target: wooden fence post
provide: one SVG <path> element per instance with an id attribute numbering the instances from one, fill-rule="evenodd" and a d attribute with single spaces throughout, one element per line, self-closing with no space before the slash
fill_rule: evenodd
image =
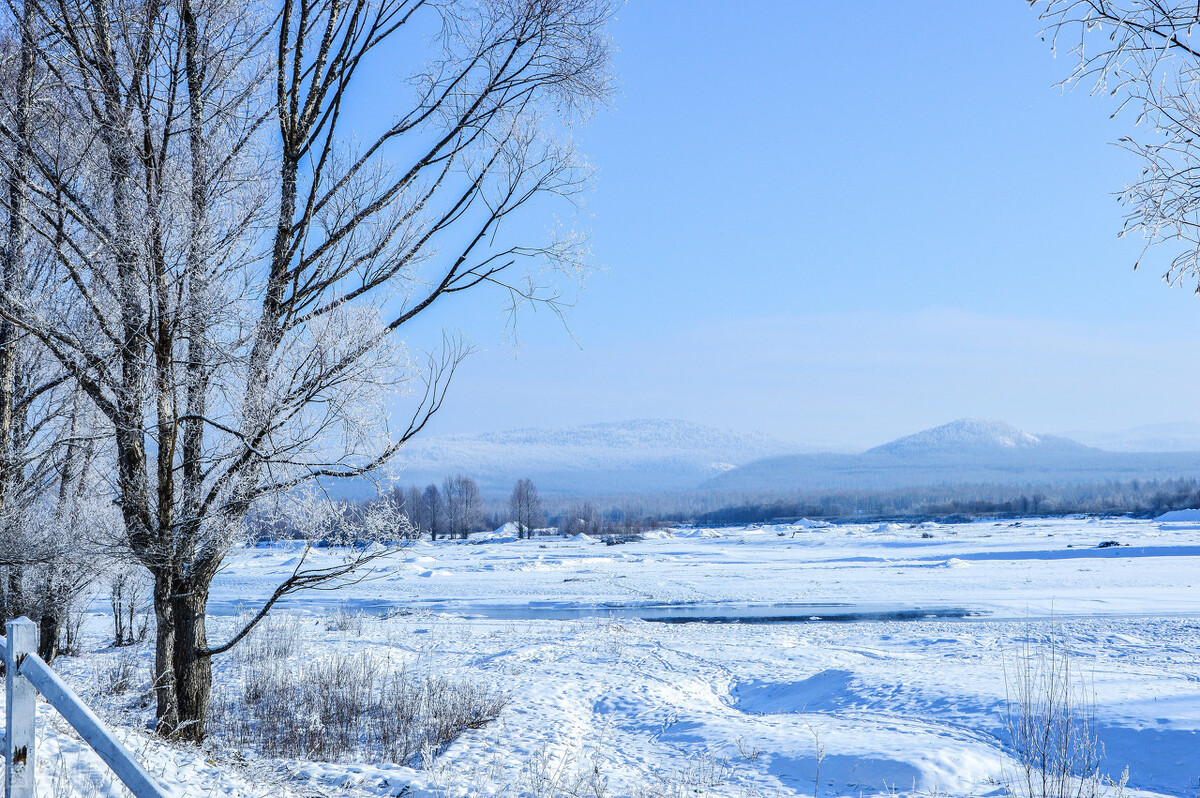
<path id="1" fill-rule="evenodd" d="M 26 617 L 7 622 L 7 644 L 4 659 L 6 671 L 6 739 L 5 798 L 33 798 L 35 787 L 35 743 L 36 691 L 33 685 L 18 672 L 26 655 L 37 656 L 38 632 L 36 625 Z"/>

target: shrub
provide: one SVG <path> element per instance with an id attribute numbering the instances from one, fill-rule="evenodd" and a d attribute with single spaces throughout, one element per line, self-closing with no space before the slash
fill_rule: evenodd
<path id="1" fill-rule="evenodd" d="M 368 652 L 292 662 L 290 657 L 297 636 L 284 625 L 283 631 L 267 629 L 266 640 L 248 640 L 249 655 L 235 658 L 232 678 L 223 679 L 213 698 L 208 734 L 225 745 L 253 748 L 264 756 L 329 761 L 353 759 L 374 762 L 413 763 L 425 749 L 439 751 L 467 730 L 481 727 L 498 716 L 507 703 L 507 697 L 474 683 L 412 674 Z M 286 649 L 290 656 L 261 656 L 265 650 L 273 647 L 276 654 Z"/>
<path id="2" fill-rule="evenodd" d="M 1004 778 L 1007 794 L 1021 798 L 1101 798 L 1113 787 L 1119 795 L 1123 795 L 1125 781 L 1114 782 L 1100 773 L 1104 748 L 1097 734 L 1096 707 L 1093 694 L 1073 665 L 1068 649 L 1058 635 L 1054 634 L 1036 644 L 1025 638 L 1015 662 L 1005 666 L 1006 695 L 1005 728 L 1013 753 L 1014 765 L 1005 768 Z"/>

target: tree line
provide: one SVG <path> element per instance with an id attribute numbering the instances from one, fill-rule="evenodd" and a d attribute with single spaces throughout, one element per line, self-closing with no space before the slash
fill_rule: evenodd
<path id="1" fill-rule="evenodd" d="M 833 491 L 743 497 L 694 515 L 692 520 L 698 524 L 756 523 L 801 518 L 833 520 L 1007 516 L 1035 516 L 1089 514 L 1153 517 L 1168 511 L 1200 507 L 1200 481 L 1192 477 L 1163 480 L 1137 480 L 1068 485 L 1036 484 L 1017 486 L 1001 484 L 949 485 L 889 490 Z"/>
<path id="2" fill-rule="evenodd" d="M 646 513 L 641 507 L 627 501 L 604 507 L 603 500 L 573 499 L 549 511 L 532 480 L 525 478 L 517 480 L 507 501 L 484 503 L 474 478 L 460 474 L 425 486 L 411 485 L 406 489 L 394 486 L 380 497 L 366 502 L 347 504 L 346 512 L 351 515 L 361 512 L 361 507 L 385 502 L 396 508 L 403 525 L 397 529 L 435 541 L 441 539 L 467 539 L 471 533 L 497 529 L 508 523 L 513 524 L 518 539 L 528 539 L 537 534 L 578 535 L 611 538 L 628 538 L 665 525 L 663 519 Z"/>
<path id="3" fill-rule="evenodd" d="M 516 527 L 518 538 L 529 538 L 536 530 L 545 526 L 545 516 L 538 490 L 530 479 L 520 479 L 515 484 L 505 512 L 487 512 L 477 483 L 473 478 L 461 474 L 444 478 L 440 487 L 434 482 L 422 488 L 414 484 L 406 489 L 394 487 L 378 501 L 390 502 L 399 509 L 404 524 L 415 536 L 427 536 L 434 541 L 441 539 L 467 539 L 471 533 L 497 527 L 511 521 Z"/>

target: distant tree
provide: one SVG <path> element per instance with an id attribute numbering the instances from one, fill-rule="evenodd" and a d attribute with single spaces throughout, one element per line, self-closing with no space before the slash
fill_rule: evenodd
<path id="1" fill-rule="evenodd" d="M 476 482 L 470 477 L 461 474 L 454 477 L 446 477 L 443 483 L 442 493 L 445 510 L 446 532 L 452 538 L 466 539 L 471 531 L 477 527 L 482 517 L 482 499 Z"/>
<path id="2" fill-rule="evenodd" d="M 461 492 L 463 508 L 463 527 L 461 533 L 461 538 L 466 539 L 469 533 L 478 529 L 483 519 L 483 508 L 481 495 L 477 483 L 471 477 L 461 477 Z"/>
<path id="3" fill-rule="evenodd" d="M 428 524 L 431 540 L 436 541 L 443 528 L 443 523 L 445 515 L 442 497 L 436 485 L 431 482 L 425 489 L 423 495 L 423 512 Z"/>
<path id="4" fill-rule="evenodd" d="M 564 535 L 571 536 L 579 534 L 592 535 L 598 535 L 603 533 L 605 524 L 602 515 L 595 505 L 589 502 L 573 506 L 565 511 L 559 522 L 559 532 Z"/>
<path id="5" fill-rule="evenodd" d="M 425 503 L 422 491 L 417 485 L 411 485 L 404 494 L 405 514 L 417 537 L 428 531 L 427 515 L 425 511 Z"/>
<path id="6" fill-rule="evenodd" d="M 542 505 L 538 491 L 532 480 L 525 478 L 517 481 L 514 487 L 510 500 L 510 510 L 511 518 L 518 527 L 518 538 L 526 538 L 531 536 L 532 530 L 545 524 L 545 520 Z"/>
<path id="7" fill-rule="evenodd" d="M 442 496 L 444 512 L 445 532 L 450 539 L 454 539 L 458 534 L 462 525 L 461 507 L 459 495 L 459 485 L 458 478 L 448 476 L 443 479 L 442 490 Z"/>

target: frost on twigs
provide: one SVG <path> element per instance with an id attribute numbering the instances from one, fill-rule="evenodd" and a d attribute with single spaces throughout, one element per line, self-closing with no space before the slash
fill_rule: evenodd
<path id="1" fill-rule="evenodd" d="M 416 764 L 423 753 L 440 751 L 463 732 L 483 726 L 498 716 L 508 702 L 505 696 L 478 684 L 410 671 L 406 665 L 372 653 L 338 654 L 314 659 L 309 647 L 296 644 L 300 629 L 292 622 L 278 619 L 257 630 L 247 640 L 218 685 L 209 722 L 210 736 L 222 747 L 250 748 L 267 757 L 327 761 Z"/>
<path id="2" fill-rule="evenodd" d="M 1023 638 L 1014 656 L 1005 663 L 1006 704 L 1003 721 L 1012 756 L 1004 771 L 1005 788 L 1008 794 L 1018 798 L 1119 798 L 1124 795 L 1126 773 L 1116 782 L 1103 773 L 1104 747 L 1098 736 L 1097 708 L 1093 692 L 1076 665 L 1060 632 L 1053 629 L 1048 635 L 1035 639 L 1029 634 Z"/>
<path id="3" fill-rule="evenodd" d="M 1046 24 L 1045 34 L 1055 45 L 1065 41 L 1077 57 L 1067 84 L 1087 84 L 1095 94 L 1109 97 L 1115 103 L 1113 116 L 1126 109 L 1133 114 L 1134 128 L 1140 132 L 1119 137 L 1119 145 L 1134 155 L 1140 165 L 1138 175 L 1118 193 L 1128 212 L 1121 234 L 1141 233 L 1146 247 L 1135 268 L 1152 245 L 1163 245 L 1168 257 L 1164 271 L 1167 282 L 1195 281 L 1200 291 L 1200 145 L 1194 133 L 1200 126 L 1200 29 L 1200 6 L 1189 0 L 1033 0 L 1032 4 Z"/>

